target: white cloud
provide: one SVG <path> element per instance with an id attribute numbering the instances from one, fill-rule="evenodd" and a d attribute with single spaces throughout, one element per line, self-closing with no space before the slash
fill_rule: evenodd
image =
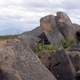
<path id="1" fill-rule="evenodd" d="M 73 0 L 54 0 L 56 1 L 52 0 L 0 0 L 0 30 L 7 28 L 11 28 L 14 23 L 15 25 L 13 27 L 24 30 L 26 29 L 27 30 L 33 29 L 33 28 L 38 26 L 39 24 L 39 20 L 40 18 L 49 14 L 54 14 L 58 11 L 64 11 L 70 16 L 72 21 L 78 23 L 79 23 L 80 18 L 79 13 L 80 15 L 80 4 L 79 6 L 80 0 L 75 0 L 77 1 Z M 9 25 L 9 27 L 7 26 L 4 25 Z"/>

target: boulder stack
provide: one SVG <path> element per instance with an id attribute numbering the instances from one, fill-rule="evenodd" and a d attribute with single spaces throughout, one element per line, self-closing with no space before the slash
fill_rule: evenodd
<path id="1" fill-rule="evenodd" d="M 43 31 L 46 36 L 48 40 L 51 44 L 58 44 L 60 41 L 65 39 L 66 38 L 71 40 L 76 41 L 76 33 L 80 31 L 80 26 L 76 24 L 73 24 L 71 20 L 67 14 L 63 12 L 58 12 L 57 11 L 56 16 L 52 15 L 48 15 L 44 17 L 43 16 L 40 20 L 40 26 L 35 29 L 31 31 L 26 33 L 26 32 L 21 35 L 24 35 L 25 38 L 26 36 L 30 38 L 30 40 L 33 40 L 34 43 L 39 42 L 40 38 L 42 40 L 44 40 L 44 38 L 42 39 L 38 36 L 41 36 L 42 32 L 43 34 Z M 32 41 L 30 42 L 31 44 L 32 42 Z"/>

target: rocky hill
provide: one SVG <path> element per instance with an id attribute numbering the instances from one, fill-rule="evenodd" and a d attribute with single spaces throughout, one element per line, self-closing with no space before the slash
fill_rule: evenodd
<path id="1" fill-rule="evenodd" d="M 57 11 L 56 16 L 52 15 L 49 15 L 44 17 L 40 19 L 40 26 L 33 30 L 28 32 L 24 32 L 23 34 L 17 35 L 16 37 L 12 37 L 4 38 L 6 37 L 1 37 L 0 42 L 0 80 L 80 80 L 80 44 L 79 46 L 80 40 L 80 26 L 76 24 L 72 23 L 72 22 L 69 17 L 68 17 L 66 13 L 62 12 L 58 12 Z"/>
<path id="2" fill-rule="evenodd" d="M 40 26 L 33 30 L 29 32 L 26 32 L 19 36 L 20 37 L 24 39 L 24 40 L 28 39 L 29 42 L 28 42 L 30 46 L 30 48 L 34 49 L 36 47 L 37 52 L 38 56 L 42 62 L 53 74 L 57 79 L 58 80 L 74 80 L 76 76 L 77 72 L 79 72 L 80 68 L 80 55 L 78 49 L 79 51 L 79 47 L 78 48 L 75 46 L 79 46 L 80 39 L 79 36 L 80 38 L 80 25 L 74 23 L 73 24 L 71 20 L 66 13 L 62 12 L 58 12 L 57 11 L 56 16 L 52 15 L 48 15 L 40 19 Z M 61 52 L 61 54 L 58 54 L 54 51 L 60 50 L 62 49 L 66 49 L 64 53 L 64 51 Z M 77 51 L 73 49 L 77 48 Z M 58 60 L 61 59 L 61 63 L 60 60 L 58 63 Z M 59 56 L 64 56 L 63 58 Z M 73 52 L 70 50 L 74 50 Z M 47 48 L 46 46 L 47 44 Z M 58 53 L 60 53 L 59 51 Z M 77 59 L 76 57 L 77 55 Z M 56 60 L 57 62 L 55 62 Z M 57 75 L 56 73 L 57 71 Z"/>
<path id="3" fill-rule="evenodd" d="M 23 38 L 27 38 L 31 40 L 29 40 L 30 42 L 30 44 L 32 44 L 40 41 L 41 40 L 45 42 L 45 39 L 44 38 L 40 38 L 39 36 L 44 33 L 48 41 L 52 44 L 58 44 L 60 41 L 65 39 L 66 38 L 74 41 L 78 40 L 76 38 L 77 35 L 75 34 L 80 31 L 80 25 L 79 25 L 72 23 L 72 22 L 69 17 L 68 17 L 66 13 L 62 12 L 57 12 L 56 16 L 53 15 L 49 15 L 44 17 L 40 19 L 40 26 L 33 30 L 32 31 L 23 33 L 22 36 L 20 34 L 21 38 L 23 35 Z"/>

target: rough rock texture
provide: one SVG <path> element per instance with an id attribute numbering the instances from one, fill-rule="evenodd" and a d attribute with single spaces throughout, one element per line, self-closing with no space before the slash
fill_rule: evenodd
<path id="1" fill-rule="evenodd" d="M 10 44 L 7 44 L 6 47 L 0 48 L 0 80 L 56 80 L 54 76 L 48 71 L 49 70 L 45 68 L 44 65 L 42 65 L 38 58 L 31 50 L 28 45 L 28 43 L 27 45 L 24 41 L 23 43 L 20 39 L 20 41 L 14 42 L 10 42 Z"/>
<path id="2" fill-rule="evenodd" d="M 76 70 L 77 71 L 75 72 L 80 71 L 80 45 L 79 44 L 75 46 L 74 47 L 67 51 L 67 53 L 70 57 L 73 64 Z"/>
<path id="3" fill-rule="evenodd" d="M 76 25 L 73 24 L 70 19 L 67 15 L 66 13 L 62 12 L 57 12 L 56 20 L 57 26 L 62 34 L 63 34 L 64 37 L 69 39 L 73 39 L 74 40 L 76 36 L 77 35 L 75 35 L 78 30 L 79 28 L 80 30 L 80 27 Z"/>
<path id="4" fill-rule="evenodd" d="M 80 80 L 80 71 L 77 72 L 76 80 Z"/>
<path id="5" fill-rule="evenodd" d="M 75 80 L 76 72 L 74 67 L 69 57 L 69 55 L 68 55 L 63 51 L 65 50 L 59 50 L 61 51 L 57 51 L 52 57 L 51 55 L 50 67 L 49 68 L 52 73 L 56 76 L 57 80 Z"/>
<path id="6" fill-rule="evenodd" d="M 51 15 L 47 15 L 49 16 L 46 16 L 40 19 L 40 26 L 43 32 L 47 33 L 53 31 L 55 31 L 53 30 L 57 27 L 56 26 L 55 16 Z"/>
<path id="7" fill-rule="evenodd" d="M 57 12 L 56 21 L 59 25 L 60 23 L 60 26 L 63 26 L 65 24 L 69 25 L 72 24 L 71 20 L 70 19 L 67 15 L 66 13 L 62 12 Z M 62 24 L 61 25 L 61 23 L 62 23 Z"/>
<path id="8" fill-rule="evenodd" d="M 80 26 L 76 24 L 73 24 L 70 19 L 68 15 L 67 17 L 67 14 L 63 12 L 58 12 L 57 11 L 56 16 L 52 15 L 49 15 L 41 18 L 40 21 L 40 26 L 37 28 L 29 32 L 26 32 L 21 35 L 19 36 L 21 36 L 29 38 L 29 39 L 31 45 L 33 41 L 34 42 L 34 46 L 38 41 L 39 43 L 39 40 L 42 39 L 38 37 L 44 32 L 46 36 L 50 43 L 55 44 L 59 43 L 59 42 L 65 38 L 69 38 L 68 39 L 76 41 L 76 34 L 79 30 L 80 32 Z"/>
<path id="9" fill-rule="evenodd" d="M 72 52 L 69 54 L 72 62 L 77 72 L 78 71 L 80 70 L 80 52 Z"/>
<path id="10" fill-rule="evenodd" d="M 40 27 L 37 27 L 37 28 L 33 30 L 28 32 L 24 32 L 24 33 L 19 35 L 18 38 L 23 38 L 21 39 L 27 40 L 31 48 L 35 47 L 36 45 L 40 40 L 38 36 L 42 33 L 42 31 Z"/>

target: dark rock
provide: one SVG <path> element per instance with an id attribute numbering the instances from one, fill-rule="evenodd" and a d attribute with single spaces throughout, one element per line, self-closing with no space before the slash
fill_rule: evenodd
<path id="1" fill-rule="evenodd" d="M 80 29 L 79 29 L 77 27 L 77 31 L 75 27 L 75 29 L 76 30 L 75 34 L 76 38 L 75 36 L 77 43 L 78 45 L 80 42 Z M 79 27 L 80 28 L 80 25 Z"/>
<path id="2" fill-rule="evenodd" d="M 79 44 L 74 46 L 69 50 L 68 49 L 67 53 L 70 57 L 73 64 L 76 70 L 76 73 L 79 69 L 80 71 L 80 45 Z"/>
<path id="3" fill-rule="evenodd" d="M 42 34 L 38 36 L 40 39 L 39 43 L 47 44 L 51 44 L 50 43 L 45 33 L 43 32 L 44 33 L 40 33 Z"/>
<path id="4" fill-rule="evenodd" d="M 50 73 L 48 69 L 44 67 L 38 58 L 32 51 L 29 47 L 27 42 L 26 44 L 24 41 L 20 40 L 19 42 L 12 44 L 11 44 L 8 46 L 1 48 L 0 49 L 0 80 L 56 80 L 54 76 Z"/>
<path id="5" fill-rule="evenodd" d="M 80 72 L 79 70 L 76 74 L 76 80 L 80 80 Z"/>
<path id="6" fill-rule="evenodd" d="M 51 55 L 49 52 L 44 52 L 40 54 L 38 54 L 38 56 L 39 58 L 42 63 L 48 68 L 49 68 L 49 64 Z"/>
<path id="7" fill-rule="evenodd" d="M 73 65 L 69 57 L 64 51 L 65 50 L 62 50 L 58 51 L 51 57 L 50 66 L 49 68 L 52 73 L 56 76 L 57 80 L 75 80 L 76 73 Z"/>
<path id="8" fill-rule="evenodd" d="M 78 70 L 80 70 L 80 53 L 75 51 L 76 52 L 73 52 L 69 53 L 69 55 L 73 64 L 77 73 Z"/>

